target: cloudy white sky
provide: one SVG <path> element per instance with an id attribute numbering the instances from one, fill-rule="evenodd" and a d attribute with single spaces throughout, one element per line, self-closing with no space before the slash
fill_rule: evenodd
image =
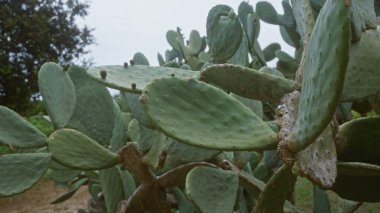
<path id="1" fill-rule="evenodd" d="M 152 65 L 157 65 L 157 52 L 164 54 L 165 50 L 170 49 L 165 36 L 167 31 L 171 29 L 175 30 L 177 26 L 181 28 L 184 35 L 188 37 L 191 30 L 195 29 L 199 31 L 201 35 L 206 35 L 206 22 L 208 11 L 214 6 L 218 4 L 225 4 L 234 8 L 236 13 L 239 5 L 241 1 L 233 0 L 161 0 L 157 1 L 151 0 L 92 0 L 90 3 L 89 15 L 85 18 L 84 23 L 95 29 L 93 33 L 96 39 L 97 45 L 90 46 L 91 55 L 97 65 L 116 64 L 120 64 L 132 58 L 134 53 L 139 51 L 145 54 Z M 264 47 L 272 42 L 279 42 L 285 51 L 291 51 L 290 47 L 283 43 L 279 33 L 278 26 L 263 24 L 262 22 L 259 40 L 262 47 Z M 278 12 L 282 13 L 281 1 L 277 0 L 267 0 L 272 3 Z M 257 1 L 250 1 L 251 5 L 255 5 Z"/>

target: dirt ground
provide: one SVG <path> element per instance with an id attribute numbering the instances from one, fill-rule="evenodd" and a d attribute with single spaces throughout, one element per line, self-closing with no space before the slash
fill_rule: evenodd
<path id="1" fill-rule="evenodd" d="M 67 188 L 61 188 L 55 187 L 53 182 L 48 180 L 43 180 L 38 183 L 25 193 L 13 197 L 5 198 L 0 198 L 0 213 L 76 213 L 78 208 L 87 209 L 87 201 L 90 196 L 88 192 L 87 187 L 82 187 L 77 191 L 73 197 L 68 200 L 64 202 L 59 204 L 51 205 L 49 203 L 67 191 Z"/>

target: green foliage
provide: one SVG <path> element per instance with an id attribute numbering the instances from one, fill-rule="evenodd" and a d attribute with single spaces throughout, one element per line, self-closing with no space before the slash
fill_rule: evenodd
<path id="1" fill-rule="evenodd" d="M 328 200 L 332 190 L 344 199 L 339 200 L 340 212 L 355 210 L 363 202 L 379 202 L 379 115 L 352 120 L 352 109 L 363 115 L 379 112 L 378 60 L 380 62 L 379 32 L 374 30 L 374 12 L 369 0 L 352 4 L 345 0 L 310 1 L 292 0 L 292 4 L 283 0 L 284 14 L 280 14 L 268 2 L 258 2 L 255 11 L 247 1 L 240 4 L 237 15 L 231 7 L 219 4 L 211 9 L 207 19 L 207 39 L 193 29 L 187 42 L 179 29 L 169 30 L 166 36 L 171 49 L 158 56 L 160 67 L 152 67 L 142 53 L 135 53 L 130 64 L 95 67 L 88 69 L 72 66 L 65 73 L 58 64 L 48 63 L 40 67 L 39 84 L 48 113 L 54 127 L 53 133 L 45 124 L 44 134 L 10 109 L 1 106 L 0 137 L 1 147 L 19 147 L 28 154 L 10 154 L 0 157 L 0 196 L 10 196 L 21 192 L 32 186 L 49 167 L 52 180 L 68 183 L 69 191 L 52 201 L 58 203 L 70 198 L 81 185 L 88 184 L 90 193 L 100 212 L 154 212 L 167 213 L 175 211 L 186 212 L 298 212 L 292 201 L 295 193 L 301 193 L 304 199 L 314 199 L 314 212 L 334 212 L 337 206 Z M 295 48 L 295 54 L 285 53 L 276 42 L 262 49 L 257 39 L 260 31 L 259 19 L 279 26 L 284 40 Z M 296 188 L 297 176 L 306 177 L 312 185 L 314 197 Z M 121 94 L 112 99 L 105 86 L 119 90 Z M 266 62 L 274 59 L 278 61 L 276 67 L 268 67 Z M 36 124 L 41 124 L 41 117 L 32 117 Z M 26 148 L 44 147 L 36 152 Z"/>
<path id="2" fill-rule="evenodd" d="M 0 38 L 1 36 L 0 45 L 2 50 L 0 53 L 0 104 L 13 109 L 25 115 L 31 106 L 30 100 L 38 101 L 39 95 L 37 79 L 38 71 L 39 67 L 47 61 L 55 61 L 64 64 L 72 63 L 73 59 L 78 59 L 87 53 L 86 47 L 94 42 L 91 29 L 86 26 L 80 27 L 76 22 L 77 18 L 82 18 L 86 16 L 89 5 L 85 2 L 71 0 L 63 2 L 54 0 L 19 1 L 17 2 L 10 0 L 1 0 L 0 3 Z"/>
<path id="3" fill-rule="evenodd" d="M 31 116 L 30 116 L 27 120 L 34 126 L 43 133 L 47 136 L 49 136 L 54 130 L 53 125 L 47 119 L 47 118 L 43 116 L 45 115 L 39 114 Z"/>

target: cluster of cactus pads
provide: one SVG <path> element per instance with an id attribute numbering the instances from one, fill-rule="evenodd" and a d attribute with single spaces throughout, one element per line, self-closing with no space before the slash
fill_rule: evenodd
<path id="1" fill-rule="evenodd" d="M 237 14 L 228 5 L 217 5 L 210 10 L 207 20 L 207 37 L 202 37 L 193 29 L 187 42 L 179 29 L 168 31 L 166 37 L 172 48 L 165 53 L 165 57 L 158 55 L 160 67 L 152 67 L 142 53 L 136 53 L 131 61 L 118 65 L 94 67 L 87 70 L 74 66 L 66 70 L 53 63 L 44 63 L 39 72 L 39 88 L 48 113 L 55 130 L 51 135 L 46 136 L 16 113 L 5 107 L 0 107 L 0 144 L 26 150 L 20 153 L 0 156 L 0 196 L 11 196 L 23 192 L 35 184 L 47 171 L 55 182 L 68 183 L 70 190 L 51 203 L 59 203 L 69 198 L 83 185 L 87 185 L 92 196 L 88 212 L 167 212 L 196 213 L 298 212 L 292 196 L 297 176 L 306 177 L 314 184 L 314 212 L 329 212 L 329 206 L 325 190 L 332 190 L 341 197 L 340 212 L 352 212 L 364 202 L 380 202 L 380 116 L 365 117 L 365 113 L 370 110 L 380 112 L 380 33 L 377 28 L 376 11 L 379 16 L 379 3 L 368 0 L 282 0 L 284 15 L 279 15 L 270 3 L 258 1 L 255 9 L 247 2 L 241 2 Z M 295 48 L 294 57 L 282 51 L 279 43 L 273 43 L 262 49 L 257 41 L 260 30 L 260 21 L 278 25 L 284 41 Z M 364 117 L 352 120 L 352 109 L 360 112 Z M 119 90 L 120 94 L 113 98 L 106 87 Z M 276 67 L 268 67 L 267 62 L 278 58 Z"/>

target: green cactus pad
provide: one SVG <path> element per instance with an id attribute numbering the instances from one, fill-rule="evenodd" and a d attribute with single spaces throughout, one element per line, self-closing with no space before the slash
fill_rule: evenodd
<path id="1" fill-rule="evenodd" d="M 271 44 L 264 48 L 263 51 L 264 57 L 266 61 L 269 61 L 273 60 L 276 56 L 276 51 L 281 49 L 281 48 L 280 44 L 276 43 L 271 43 Z"/>
<path id="2" fill-rule="evenodd" d="M 208 163 L 204 162 L 193 162 L 186 164 L 182 165 L 170 170 L 163 174 L 158 177 L 157 178 L 157 184 L 164 188 L 171 188 L 175 187 L 184 188 L 185 186 L 186 179 L 187 175 L 193 168 L 201 166 L 208 167 L 215 167 L 215 165 L 213 164 Z"/>
<path id="3" fill-rule="evenodd" d="M 341 101 L 351 101 L 360 100 L 364 98 L 374 94 L 380 91 L 380 74 L 379 70 L 380 64 L 380 41 L 380 33 L 375 30 L 370 30 L 363 32 L 360 41 L 352 45 L 350 49 L 350 55 L 342 94 Z"/>
<path id="4" fill-rule="evenodd" d="M 272 167 L 271 169 L 267 163 L 263 160 L 261 160 L 256 167 L 252 172 L 254 177 L 264 182 L 267 182 L 274 173 Z"/>
<path id="5" fill-rule="evenodd" d="M 127 128 L 125 123 L 124 122 L 123 114 L 121 112 L 118 105 L 114 102 L 114 108 L 115 122 L 113 128 L 112 135 L 112 139 L 111 137 L 109 146 L 110 144 L 109 150 L 112 150 L 110 151 L 115 152 L 125 145 L 126 139 L 126 132 Z"/>
<path id="6" fill-rule="evenodd" d="M 188 44 L 190 54 L 192 55 L 196 55 L 200 52 L 201 52 L 203 45 L 203 41 L 198 31 L 194 30 L 193 29 L 190 33 L 189 42 L 189 46 Z"/>
<path id="7" fill-rule="evenodd" d="M 248 14 L 247 17 L 247 21 L 245 29 L 244 27 L 250 46 L 250 52 L 253 53 L 254 46 L 257 41 L 260 31 L 260 19 L 256 12 L 252 14 Z"/>
<path id="8" fill-rule="evenodd" d="M 49 62 L 42 65 L 39 72 L 38 77 L 38 81 L 39 89 L 43 98 L 44 103 L 53 124 L 55 128 L 63 128 L 69 121 L 71 117 L 74 112 L 76 101 L 76 97 L 74 85 L 69 76 L 67 72 L 64 71 L 62 67 L 54 63 Z"/>
<path id="9" fill-rule="evenodd" d="M 293 168 L 293 172 L 300 176 L 306 177 L 315 184 L 322 188 L 330 188 L 333 184 L 335 180 L 337 173 L 336 165 L 337 161 L 337 155 L 335 145 L 334 143 L 333 130 L 330 124 L 316 140 L 316 141 L 304 150 L 296 154 L 296 161 Z"/>
<path id="10" fill-rule="evenodd" d="M 55 182 L 62 183 L 67 183 L 70 181 L 71 181 L 81 173 L 81 171 L 79 170 L 73 170 L 69 169 L 71 170 L 50 170 L 49 174 L 49 178 Z M 51 168 L 51 166 L 48 167 Z"/>
<path id="11" fill-rule="evenodd" d="M 289 45 L 295 48 L 300 50 L 302 49 L 300 43 L 300 34 L 296 31 L 297 30 L 293 28 L 289 28 L 282 26 L 280 26 L 280 33 L 284 41 Z"/>
<path id="12" fill-rule="evenodd" d="M 193 79 L 185 80 L 177 78 L 163 78 L 154 81 L 146 87 L 140 99 L 145 111 L 154 124 L 159 130 L 181 142 L 191 145 L 212 149 L 229 150 L 261 150 L 275 147 L 277 143 L 277 135 L 256 115 L 249 109 L 229 95 L 218 89 L 199 81 Z"/>
<path id="13" fill-rule="evenodd" d="M 290 2 L 289 0 L 285 1 L 281 1 L 284 12 L 284 14 L 278 16 L 278 21 L 280 25 L 290 28 L 296 28 L 296 22 L 294 17 L 292 5 L 291 7 Z"/>
<path id="14" fill-rule="evenodd" d="M 119 157 L 115 154 L 109 151 L 87 136 L 78 131 L 71 129 L 60 129 L 51 134 L 48 140 L 49 140 L 48 149 L 52 154 L 53 158 L 64 165 L 74 169 L 87 170 L 93 170 L 111 167 L 112 166 L 120 162 Z"/>
<path id="15" fill-rule="evenodd" d="M 352 201 L 340 198 L 339 199 L 339 207 L 338 212 L 341 213 L 352 213 L 356 211 L 363 203 L 361 202 Z"/>
<path id="16" fill-rule="evenodd" d="M 239 6 L 238 11 L 238 15 L 240 19 L 244 29 L 246 35 L 250 44 L 250 47 L 253 47 L 253 42 L 256 41 L 259 35 L 260 29 L 260 20 L 259 16 L 255 13 L 253 8 L 248 2 L 242 1 Z"/>
<path id="17" fill-rule="evenodd" d="M 312 7 L 313 1 L 312 2 L 308 1 L 298 0 L 291 0 L 293 11 L 294 17 L 296 21 L 297 25 L 297 31 L 300 35 L 300 36 L 304 42 L 305 41 L 309 40 L 311 33 L 312 35 L 313 28 L 315 24 L 315 19 Z M 287 30 L 286 30 L 288 34 L 291 31 Z"/>
<path id="18" fill-rule="evenodd" d="M 138 52 L 134 54 L 133 59 L 135 65 L 144 65 L 148 66 L 150 65 L 148 60 L 144 54 L 140 52 Z"/>
<path id="19" fill-rule="evenodd" d="M 128 124 L 127 136 L 133 141 L 139 141 L 140 131 L 141 131 L 140 128 L 139 123 L 136 119 L 132 119 Z"/>
<path id="20" fill-rule="evenodd" d="M 326 1 L 327 0 L 312 0 L 310 2 L 312 7 L 314 7 L 312 8 L 318 12 L 320 11 Z"/>
<path id="21" fill-rule="evenodd" d="M 207 32 L 207 42 L 209 47 L 209 51 L 215 63 L 223 63 L 233 56 L 236 51 L 239 47 L 242 39 L 243 31 L 240 20 L 234 12 L 232 8 L 226 5 L 217 5 L 210 10 L 208 14 L 206 26 Z"/>
<path id="22" fill-rule="evenodd" d="M 338 162 L 337 167 L 339 171 L 340 174 L 344 175 L 363 176 L 380 176 L 380 166 L 378 165 L 371 164 L 358 162 Z"/>
<path id="23" fill-rule="evenodd" d="M 233 93 L 230 93 L 230 95 L 246 106 L 250 109 L 261 119 L 263 119 L 264 112 L 263 109 L 263 105 L 261 101 L 259 101 L 252 99 L 245 98 L 237 95 Z"/>
<path id="24" fill-rule="evenodd" d="M 227 63 L 232 64 L 234 64 L 244 66 L 249 66 L 249 60 L 248 56 L 249 50 L 249 42 L 244 32 L 243 35 L 242 40 L 239 47 L 231 58 L 227 60 Z"/>
<path id="25" fill-rule="evenodd" d="M 372 165 L 354 162 L 349 163 L 338 163 L 338 175 L 336 181 L 331 190 L 335 192 L 342 198 L 349 200 L 363 202 L 380 202 L 380 193 L 379 195 L 380 188 L 379 179 L 380 177 L 379 172 L 380 167 L 376 165 Z"/>
<path id="26" fill-rule="evenodd" d="M 151 123 L 150 122 L 145 114 L 145 113 L 139 102 L 139 99 L 140 95 L 138 94 L 126 92 L 122 92 L 121 94 L 126 100 L 130 109 L 131 115 L 132 113 L 133 118 L 137 119 L 140 124 L 146 127 L 151 127 Z"/>
<path id="27" fill-rule="evenodd" d="M 379 142 L 380 134 L 380 116 L 370 117 L 357 119 L 347 122 L 340 126 L 337 134 L 335 138 L 338 156 L 338 160 L 341 161 L 362 162 L 369 163 L 380 164 L 379 152 L 380 148 L 380 140 Z"/>
<path id="28" fill-rule="evenodd" d="M 120 177 L 122 182 L 124 195 L 124 199 L 127 199 L 132 196 L 134 192 L 136 189 L 136 184 L 133 175 L 128 170 L 124 169 L 120 168 L 122 167 L 117 167 L 119 172 Z"/>
<path id="29" fill-rule="evenodd" d="M 178 52 L 181 52 L 181 47 L 184 46 L 184 42 L 182 37 L 178 32 L 173 30 L 169 30 L 166 34 L 166 38 L 168 42 L 173 48 L 175 50 Z M 170 59 L 169 60 L 170 62 Z"/>
<path id="30" fill-rule="evenodd" d="M 178 203 L 178 209 L 180 213 L 195 213 L 197 212 L 193 205 L 192 204 L 187 198 L 185 194 L 178 188 L 172 188 L 171 191 L 175 198 Z"/>
<path id="31" fill-rule="evenodd" d="M 167 136 L 161 133 L 158 137 L 155 137 L 152 141 L 151 146 L 149 150 L 144 156 L 145 162 L 149 165 L 154 168 L 158 168 L 160 166 L 161 158 L 162 158 L 161 154 L 165 147 L 167 139 Z"/>
<path id="32" fill-rule="evenodd" d="M 159 61 L 159 66 L 163 66 L 166 62 L 163 57 L 159 52 L 157 55 L 158 63 Z"/>
<path id="33" fill-rule="evenodd" d="M 165 151 L 166 155 L 165 162 L 165 167 L 175 167 L 181 165 L 185 163 L 193 162 L 202 161 L 210 159 L 220 153 L 220 151 L 219 150 L 215 150 L 205 149 L 181 143 L 178 142 L 170 138 L 169 138 L 166 144 Z"/>
<path id="34" fill-rule="evenodd" d="M 32 148 L 39 147 L 47 145 L 47 139 L 45 135 L 19 115 L 12 110 L 3 106 L 0 106 L 0 144 L 8 144 L 20 148 Z"/>
<path id="35" fill-rule="evenodd" d="M 293 191 L 296 180 L 296 176 L 292 174 L 291 169 L 284 164 L 280 169 L 275 172 L 275 173 L 270 179 L 263 190 L 258 199 L 258 203 L 256 208 L 256 212 L 269 212 L 273 213 L 278 212 L 283 212 L 284 205 L 287 198 L 289 194 Z"/>
<path id="36" fill-rule="evenodd" d="M 258 14 L 260 17 L 260 19 L 267 23 L 272 24 L 278 24 L 279 20 L 278 21 L 278 16 L 279 16 L 274 7 L 269 2 L 263 1 L 258 1 L 256 5 L 256 10 Z"/>
<path id="37" fill-rule="evenodd" d="M 362 19 L 365 24 L 365 29 L 376 29 L 377 27 L 376 19 L 376 15 L 374 7 L 374 1 L 372 0 L 363 0 L 359 1 L 353 1 L 352 5 L 353 4 L 356 4 L 357 6 L 358 11 L 361 16 Z"/>
<path id="38" fill-rule="evenodd" d="M 296 83 L 293 81 L 273 75 L 244 67 L 235 65 L 216 65 L 206 68 L 201 74 L 201 78 L 208 82 L 212 83 L 243 97 L 264 101 L 279 102 L 281 98 L 284 94 L 292 92 L 296 89 Z"/>
<path id="39" fill-rule="evenodd" d="M 359 11 L 358 1 L 353 1 L 351 4 L 351 15 L 352 41 L 352 42 L 356 43 L 355 42 L 359 41 L 362 33 L 365 29 L 365 23 Z"/>
<path id="40" fill-rule="evenodd" d="M 66 128 L 76 129 L 103 145 L 109 145 L 111 139 L 115 121 L 114 103 L 112 97 L 106 87 L 95 81 L 86 74 L 86 70 L 76 66 L 71 66 L 68 72 L 75 86 L 76 98 L 76 104 L 74 113 L 68 124 L 67 123 Z"/>
<path id="41" fill-rule="evenodd" d="M 192 170 L 188 173 L 186 180 L 186 193 L 191 202 L 198 208 L 200 212 L 219 213 L 229 213 L 233 212 L 234 203 L 236 201 L 239 183 L 239 178 L 237 174 L 233 172 L 220 169 L 213 168 L 207 167 L 197 167 Z"/>
<path id="42" fill-rule="evenodd" d="M 142 90 L 149 83 L 153 80 L 159 78 L 165 77 L 169 77 L 173 75 L 177 77 L 184 78 L 196 77 L 200 73 L 181 69 L 166 67 L 152 67 L 141 65 L 128 66 L 128 68 L 124 68 L 123 66 L 115 65 L 113 66 L 102 66 L 98 67 L 90 68 L 87 72 L 91 77 L 111 88 L 129 92 L 134 93 L 140 94 Z M 101 77 L 99 72 L 103 70 L 107 72 L 107 77 L 104 81 Z M 133 84 L 137 87 L 135 88 L 131 85 Z"/>
<path id="43" fill-rule="evenodd" d="M 297 152 L 304 149 L 313 142 L 326 127 L 331 120 L 339 101 L 343 85 L 344 78 L 348 60 L 348 54 L 350 43 L 350 19 L 349 6 L 345 5 L 348 1 L 341 0 L 337 1 L 333 0 L 328 0 L 319 15 L 309 42 L 309 46 L 305 58 L 304 70 L 302 84 L 302 89 L 298 114 L 295 126 L 289 138 L 288 148 L 293 152 Z"/>
<path id="44" fill-rule="evenodd" d="M 108 213 L 109 212 L 117 212 L 118 203 L 123 200 L 124 200 L 124 194 L 123 185 L 119 171 L 117 167 L 112 167 L 107 169 L 101 170 L 99 172 L 99 178 L 101 186 L 102 186 L 105 203 L 106 208 Z"/>
<path id="45" fill-rule="evenodd" d="M 23 192 L 38 182 L 48 168 L 51 157 L 51 155 L 46 153 L 28 153 L 26 154 L 12 154 L 0 156 L 0 197 L 11 196 Z"/>

